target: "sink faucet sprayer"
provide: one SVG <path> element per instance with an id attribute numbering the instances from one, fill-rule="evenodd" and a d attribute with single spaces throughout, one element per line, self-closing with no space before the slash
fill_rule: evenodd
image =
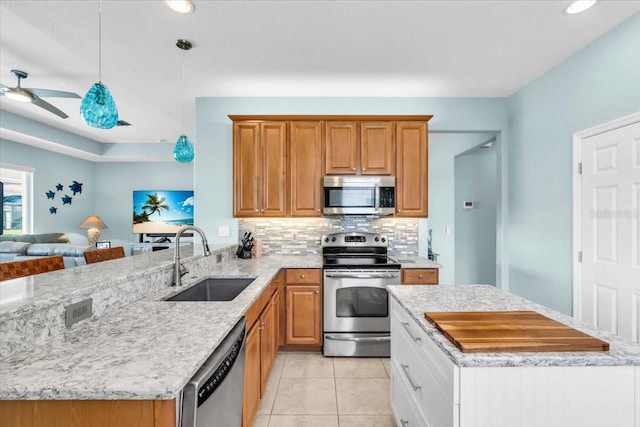
<path id="1" fill-rule="evenodd" d="M 210 256 L 211 254 L 206 237 L 204 233 L 199 227 L 193 226 L 182 226 L 178 231 L 175 236 L 174 266 L 174 279 L 171 286 L 182 286 L 181 277 L 188 272 L 181 263 L 180 260 L 179 250 L 180 244 L 180 238 L 184 232 L 191 230 L 197 232 L 200 236 L 202 240 L 204 256 Z"/>

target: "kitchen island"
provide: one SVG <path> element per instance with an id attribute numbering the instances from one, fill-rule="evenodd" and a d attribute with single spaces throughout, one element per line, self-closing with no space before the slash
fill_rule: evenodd
<path id="1" fill-rule="evenodd" d="M 65 412 L 88 409 L 85 413 L 99 410 L 115 414 L 112 423 L 122 423 L 126 412 L 151 420 L 151 424 L 135 421 L 135 425 L 171 425 L 175 425 L 176 399 L 187 382 L 263 292 L 282 268 L 321 268 L 321 257 L 277 256 L 248 260 L 232 258 L 235 247 L 212 248 L 213 256 L 191 256 L 190 248 L 183 249 L 183 261 L 189 273 L 183 277 L 183 287 L 170 287 L 173 269 L 172 254 L 158 252 L 3 282 L 3 302 L 0 306 L 0 320 L 4 353 L 0 367 L 0 425 L 34 425 L 28 415 L 33 409 L 22 410 L 20 404 L 29 409 L 28 401 L 43 402 L 39 410 Z M 230 302 L 177 302 L 164 300 L 194 285 L 199 279 L 210 276 L 254 278 L 253 282 Z M 93 297 L 94 316 L 69 328 L 64 328 L 63 306 L 88 297 Z M 15 412 L 20 410 L 20 424 L 15 423 Z M 89 425 L 81 418 L 76 425 Z"/>
<path id="2" fill-rule="evenodd" d="M 491 286 L 481 285 L 461 285 L 457 286 L 389 286 L 391 304 L 391 396 L 394 415 L 399 426 L 460 427 L 562 427 L 581 426 L 640 427 L 640 346 L 607 333 L 590 328 L 564 315 Z M 425 312 L 482 311 L 514 311 L 531 310 L 610 343 L 610 350 L 606 352 L 463 353 L 423 317 Z"/>

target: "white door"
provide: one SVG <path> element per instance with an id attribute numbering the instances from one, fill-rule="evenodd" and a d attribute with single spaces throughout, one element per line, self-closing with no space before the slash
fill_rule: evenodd
<path id="1" fill-rule="evenodd" d="M 613 130 L 583 139 L 581 144 L 582 174 L 580 197 L 581 248 L 582 252 L 580 295 L 580 308 L 581 320 L 636 342 L 640 342 L 640 121 Z"/>

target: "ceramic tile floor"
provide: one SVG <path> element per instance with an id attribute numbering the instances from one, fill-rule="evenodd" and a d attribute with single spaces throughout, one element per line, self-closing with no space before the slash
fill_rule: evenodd
<path id="1" fill-rule="evenodd" d="M 325 358 L 319 353 L 278 353 L 273 367 L 253 427 L 395 427 L 389 401 L 389 359 L 371 358 Z"/>

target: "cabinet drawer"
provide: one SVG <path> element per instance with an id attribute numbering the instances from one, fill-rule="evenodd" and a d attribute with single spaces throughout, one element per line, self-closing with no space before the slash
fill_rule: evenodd
<path id="1" fill-rule="evenodd" d="M 392 410 L 397 426 L 402 427 L 428 427 L 422 416 L 417 403 L 410 393 L 410 385 L 403 380 L 395 365 L 391 366 L 390 394 Z"/>
<path id="2" fill-rule="evenodd" d="M 286 269 L 286 284 L 319 284 L 321 281 L 321 269 Z"/>
<path id="3" fill-rule="evenodd" d="M 402 284 L 415 284 L 419 285 L 438 284 L 438 275 L 439 269 L 402 269 Z"/>
<path id="4" fill-rule="evenodd" d="M 417 323 L 400 305 L 395 299 L 391 299 L 391 356 L 393 361 L 394 353 L 399 356 L 408 352 L 404 349 L 409 346 L 416 354 L 419 360 L 423 362 L 429 373 L 439 385 L 449 401 L 455 404 L 459 404 L 459 369 L 442 351 L 421 328 Z"/>

